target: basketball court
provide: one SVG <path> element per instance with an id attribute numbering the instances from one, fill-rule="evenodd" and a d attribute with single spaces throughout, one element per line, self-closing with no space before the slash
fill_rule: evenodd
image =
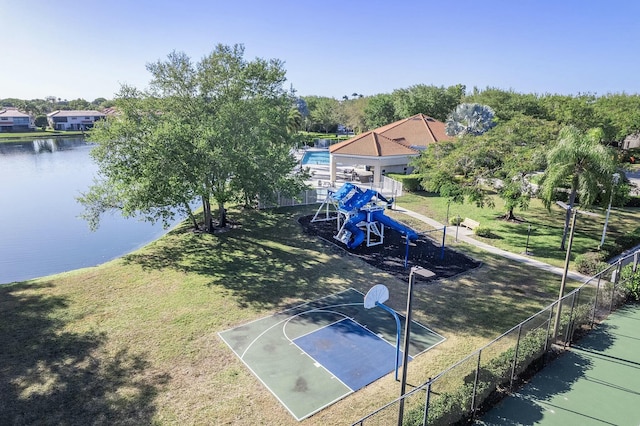
<path id="1" fill-rule="evenodd" d="M 491 425 L 517 424 L 568 425 L 640 425 L 640 305 L 629 305 L 619 309 L 557 359 L 547 366 L 526 385 L 489 412 L 478 424 Z"/>
<path id="2" fill-rule="evenodd" d="M 352 289 L 344 291 L 220 333 L 219 335 L 262 383 L 287 409 L 297 420 L 301 420 L 388 374 L 395 371 L 397 351 L 396 347 L 397 331 L 396 320 L 390 312 L 379 307 L 364 309 L 364 294 Z M 409 355 L 410 359 L 444 341 L 444 337 L 412 320 Z M 404 316 L 399 316 L 403 333 L 404 329 Z"/>

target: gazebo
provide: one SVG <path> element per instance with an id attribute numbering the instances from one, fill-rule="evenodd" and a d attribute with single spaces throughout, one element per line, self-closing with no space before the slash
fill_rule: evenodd
<path id="1" fill-rule="evenodd" d="M 453 140 L 445 134 L 445 124 L 421 113 L 413 116 L 361 134 L 348 140 L 341 142 L 330 147 L 330 181 L 335 182 L 337 175 L 337 164 L 348 166 L 372 172 L 374 184 L 380 182 L 382 175 L 386 173 L 409 173 L 413 170 L 409 165 L 412 158 L 419 156 L 421 151 L 426 149 L 428 145 L 435 142 Z"/>

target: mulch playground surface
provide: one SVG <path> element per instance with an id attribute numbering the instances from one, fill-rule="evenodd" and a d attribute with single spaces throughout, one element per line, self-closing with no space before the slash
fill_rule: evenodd
<path id="1" fill-rule="evenodd" d="M 405 268 L 406 245 L 404 237 L 398 232 L 388 227 L 384 229 L 384 244 L 368 247 L 365 242 L 355 249 L 348 249 L 347 246 L 333 237 L 337 232 L 337 225 L 335 221 L 310 222 L 314 215 L 300 217 L 299 222 L 307 234 L 316 236 L 354 256 L 358 257 L 373 266 L 405 281 L 408 279 L 411 266 L 420 266 L 433 272 L 436 275 L 427 281 L 451 277 L 475 268 L 479 267 L 481 263 L 445 246 L 443 255 L 440 241 L 437 242 L 425 235 L 420 235 L 416 241 L 410 243 L 407 267 Z M 442 239 L 442 233 L 435 234 Z"/>

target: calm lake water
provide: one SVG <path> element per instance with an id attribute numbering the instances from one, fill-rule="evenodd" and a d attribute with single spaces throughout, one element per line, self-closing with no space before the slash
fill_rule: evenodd
<path id="1" fill-rule="evenodd" d="M 134 219 L 126 219 L 118 214 L 108 214 L 103 217 L 99 229 L 94 232 L 90 231 L 87 222 L 77 217 L 84 210 L 75 198 L 93 183 L 97 168 L 89 154 L 92 147 L 80 138 L 37 140 L 28 142 L 0 144 L 0 284 L 25 280 L 37 277 L 100 264 L 130 252 L 158 238 L 166 232 L 160 224 L 154 225 Z"/>

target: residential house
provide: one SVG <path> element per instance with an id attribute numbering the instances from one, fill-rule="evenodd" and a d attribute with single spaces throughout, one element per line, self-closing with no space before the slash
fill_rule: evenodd
<path id="1" fill-rule="evenodd" d="M 421 151 L 427 148 L 430 144 L 442 141 L 449 141 L 454 139 L 447 135 L 445 129 L 445 124 L 423 114 L 413 116 L 361 134 L 348 140 L 341 142 L 330 147 L 330 181 L 336 181 L 337 163 L 346 166 L 352 165 L 365 168 L 373 173 L 373 182 L 381 181 L 381 176 L 387 173 L 411 173 L 412 169 L 409 164 L 413 158 L 419 156 Z"/>
<path id="2" fill-rule="evenodd" d="M 96 121 L 104 118 L 106 114 L 93 110 L 58 110 L 47 114 L 47 119 L 50 127 L 55 130 L 86 130 L 92 128 Z"/>
<path id="3" fill-rule="evenodd" d="M 30 115 L 20 111 L 16 108 L 10 107 L 0 108 L 0 132 L 25 132 L 35 130 L 33 119 Z"/>

